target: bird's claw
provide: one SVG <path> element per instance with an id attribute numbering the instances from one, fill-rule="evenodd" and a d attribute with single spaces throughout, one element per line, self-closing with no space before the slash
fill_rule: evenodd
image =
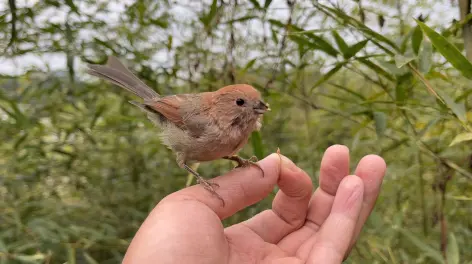
<path id="1" fill-rule="evenodd" d="M 219 184 L 212 182 L 208 180 L 206 180 L 202 178 L 197 178 L 197 183 L 202 185 L 206 188 L 212 188 L 210 189 L 214 190 L 213 186 L 217 188 L 220 187 Z"/>
<path id="2" fill-rule="evenodd" d="M 250 167 L 251 165 L 256 167 L 260 169 L 262 173 L 263 178 L 264 176 L 264 171 L 257 162 L 258 160 L 256 156 L 252 156 L 252 157 L 248 159 L 244 159 L 240 157 L 235 155 L 236 156 L 225 157 L 226 159 L 234 161 L 238 163 L 234 168 L 243 168 Z"/>
<path id="3" fill-rule="evenodd" d="M 197 178 L 197 183 L 202 185 L 205 189 L 217 197 L 222 203 L 223 207 L 225 206 L 225 202 L 223 198 L 216 192 L 214 187 L 218 188 L 219 186 L 220 188 L 219 184 L 204 179 L 200 177 L 201 178 Z"/>
<path id="4" fill-rule="evenodd" d="M 220 188 L 219 184 L 215 183 L 205 179 L 198 174 L 198 173 L 188 166 L 189 165 L 184 164 L 184 168 L 188 171 L 195 176 L 197 183 L 198 184 L 202 185 L 204 188 L 205 189 L 217 197 L 222 203 L 223 207 L 225 206 L 225 202 L 223 198 L 216 192 L 214 187 L 218 188 L 219 186 Z"/>

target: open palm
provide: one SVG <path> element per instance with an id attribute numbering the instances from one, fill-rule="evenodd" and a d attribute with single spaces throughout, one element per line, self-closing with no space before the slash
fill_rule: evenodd
<path id="1" fill-rule="evenodd" d="M 327 149 L 321 162 L 319 187 L 313 192 L 313 187 L 309 176 L 286 157 L 273 154 L 258 162 L 264 171 L 264 175 L 256 168 L 248 168 L 236 169 L 213 180 L 221 186 L 216 190 L 226 202 L 224 208 L 219 199 L 198 185 L 185 188 L 166 197 L 155 207 L 138 231 L 127 252 L 123 263 L 218 263 L 341 263 L 347 257 L 376 201 L 386 168 L 384 160 L 376 155 L 368 155 L 359 162 L 354 175 L 349 175 L 349 151 L 345 146 L 336 145 Z M 261 200 L 270 193 L 276 184 L 280 188 L 272 204 L 272 209 L 264 211 L 246 221 L 227 228 L 223 227 L 221 220 L 232 215 L 240 210 Z"/>

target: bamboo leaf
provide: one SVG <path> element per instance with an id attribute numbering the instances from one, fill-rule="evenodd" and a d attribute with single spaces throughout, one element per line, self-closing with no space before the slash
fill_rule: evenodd
<path id="1" fill-rule="evenodd" d="M 76 252 L 76 248 L 71 245 L 73 244 L 66 244 L 66 247 L 68 255 L 68 264 L 76 264 L 76 258 L 77 260 Z"/>
<path id="2" fill-rule="evenodd" d="M 374 121 L 375 123 L 375 127 L 377 135 L 379 138 L 383 136 L 385 131 L 387 127 L 387 117 L 385 113 L 375 111 L 373 114 Z"/>
<path id="3" fill-rule="evenodd" d="M 15 259 L 26 263 L 37 263 L 44 260 L 46 256 L 44 254 L 40 253 L 37 253 L 33 255 L 14 255 L 12 256 L 14 260 Z"/>
<path id="4" fill-rule="evenodd" d="M 394 80 L 394 77 L 379 66 L 367 59 L 362 58 L 358 58 L 358 62 L 359 61 L 371 69 L 375 72 L 383 76 L 392 81 Z"/>
<path id="5" fill-rule="evenodd" d="M 314 3 L 314 4 L 323 11 L 335 16 L 336 17 L 341 18 L 346 22 L 362 32 L 366 35 L 378 41 L 386 44 L 398 51 L 399 50 L 395 43 L 384 36 L 374 31 L 368 27 L 362 22 L 346 14 L 343 10 L 339 9 L 332 8 L 322 4 Z M 377 44 L 390 53 L 392 52 L 378 43 L 373 41 L 375 45 Z"/>
<path id="6" fill-rule="evenodd" d="M 204 24 L 206 28 L 209 28 L 211 24 L 217 13 L 217 0 L 213 0 L 212 3 L 212 5 L 210 7 L 210 11 L 206 14 L 204 14 L 201 18 L 200 16 L 200 21 Z"/>
<path id="7" fill-rule="evenodd" d="M 339 52 L 334 48 L 333 48 L 331 44 L 323 38 L 312 33 L 305 33 L 306 36 L 314 41 L 319 48 L 318 49 L 323 51 L 328 54 L 334 57 L 336 57 Z"/>
<path id="8" fill-rule="evenodd" d="M 285 27 L 285 24 L 283 22 L 273 19 L 269 19 L 269 23 L 275 26 L 280 27 Z"/>
<path id="9" fill-rule="evenodd" d="M 335 83 L 328 83 L 333 86 L 334 86 L 351 94 L 359 98 L 364 101 L 365 99 L 365 97 L 361 94 L 348 88 L 341 85 L 339 85 Z"/>
<path id="10" fill-rule="evenodd" d="M 246 15 L 248 16 L 239 17 L 241 18 L 236 18 L 232 20 L 226 21 L 228 22 L 224 22 L 227 24 L 231 24 L 237 22 L 243 22 L 248 20 L 252 20 L 253 19 L 258 18 L 258 16 L 252 15 Z"/>
<path id="11" fill-rule="evenodd" d="M 432 63 L 433 57 L 433 49 L 430 41 L 428 40 L 424 40 L 421 49 L 419 56 L 418 67 L 421 73 L 426 74 L 430 71 Z"/>
<path id="12" fill-rule="evenodd" d="M 456 102 L 446 93 L 441 90 L 436 91 L 439 95 L 444 101 L 447 107 L 451 109 L 451 110 L 457 118 L 463 122 L 467 122 L 465 104 L 462 102 Z"/>
<path id="13" fill-rule="evenodd" d="M 262 159 L 264 155 L 264 151 L 262 141 L 262 139 L 259 131 L 254 131 L 251 136 L 251 142 L 254 154 L 258 159 Z"/>
<path id="14" fill-rule="evenodd" d="M 208 17 L 208 23 L 210 23 L 213 19 L 215 16 L 217 12 L 217 0 L 213 0 L 210 10 Z"/>
<path id="15" fill-rule="evenodd" d="M 449 237 L 447 246 L 447 250 L 446 254 L 447 262 L 449 264 L 458 264 L 460 263 L 460 259 L 459 248 L 457 241 L 454 234 L 451 232 L 450 234 L 449 232 Z"/>
<path id="16" fill-rule="evenodd" d="M 361 50 L 365 47 L 368 42 L 368 40 L 363 40 L 349 47 L 345 54 L 345 59 L 348 59 L 354 56 Z"/>
<path id="17" fill-rule="evenodd" d="M 440 252 L 436 250 L 429 245 L 425 243 L 419 238 L 415 236 L 412 232 L 399 227 L 395 228 L 398 230 L 407 238 L 419 249 L 425 253 L 425 254 L 431 258 L 436 261 L 436 263 L 444 264 L 444 261 L 442 256 Z"/>
<path id="18" fill-rule="evenodd" d="M 269 7 L 272 1 L 273 0 L 265 0 L 264 7 L 266 9 Z"/>
<path id="19" fill-rule="evenodd" d="M 470 132 L 466 132 L 468 133 L 462 133 L 457 135 L 452 141 L 449 146 L 452 146 L 465 141 L 468 141 L 472 140 L 472 133 Z"/>
<path id="20" fill-rule="evenodd" d="M 421 46 L 421 42 L 423 41 L 423 33 L 420 27 L 419 26 L 415 27 L 415 28 L 411 37 L 411 42 L 412 48 L 415 54 L 418 54 L 419 50 Z"/>
<path id="21" fill-rule="evenodd" d="M 329 71 L 324 75 L 312 86 L 311 91 L 312 91 L 317 87 L 325 82 L 342 68 L 346 63 L 347 62 L 342 62 L 337 64 L 336 65 L 336 66 Z"/>
<path id="22" fill-rule="evenodd" d="M 258 58 L 255 58 L 248 62 L 244 69 L 244 71 L 246 71 L 254 65 L 257 59 Z"/>
<path id="23" fill-rule="evenodd" d="M 79 14 L 79 13 L 78 9 L 73 0 L 65 0 L 65 3 L 70 7 L 71 11 L 77 14 Z"/>
<path id="24" fill-rule="evenodd" d="M 462 53 L 458 50 L 456 46 L 449 42 L 448 40 L 425 24 L 417 20 L 416 21 L 421 28 L 424 34 L 427 35 L 431 42 L 438 52 L 442 54 L 446 59 L 449 62 L 468 79 L 472 79 L 472 63 L 468 61 L 466 57 L 462 55 Z"/>
<path id="25" fill-rule="evenodd" d="M 300 46 L 307 46 L 311 48 L 311 49 L 315 49 L 317 50 L 321 48 L 315 43 L 314 43 L 303 37 L 294 35 L 290 35 L 289 38 L 290 39 L 296 43 Z"/>
<path id="26" fill-rule="evenodd" d="M 99 264 L 99 262 L 94 259 L 91 255 L 86 252 L 83 252 L 83 256 L 87 263 L 90 264 Z"/>
<path id="27" fill-rule="evenodd" d="M 344 39 L 340 36 L 336 30 L 334 30 L 333 29 L 332 34 L 335 40 L 340 51 L 345 55 L 347 51 L 349 48 L 348 44 L 344 41 Z"/>
<path id="28" fill-rule="evenodd" d="M 394 58 L 395 59 L 395 63 L 397 67 L 397 68 L 401 68 L 407 64 L 415 59 L 417 57 L 411 56 L 405 56 L 400 54 L 396 54 Z"/>
<path id="29" fill-rule="evenodd" d="M 414 81 L 413 74 L 409 73 L 398 77 L 395 89 L 395 95 L 396 103 L 400 105 L 404 105 L 405 102 L 408 97 L 408 94 Z"/>
<path id="30" fill-rule="evenodd" d="M 254 6 L 255 7 L 257 8 L 255 9 L 262 9 L 261 5 L 259 4 L 258 0 L 249 0 Z"/>

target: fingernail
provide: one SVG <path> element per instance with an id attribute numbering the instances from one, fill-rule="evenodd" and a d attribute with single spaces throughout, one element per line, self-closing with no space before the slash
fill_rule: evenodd
<path id="1" fill-rule="evenodd" d="M 297 172 L 301 169 L 299 167 L 294 164 L 291 160 L 286 157 L 282 155 L 280 155 L 282 160 L 282 164 L 283 168 L 285 168 L 293 172 Z"/>

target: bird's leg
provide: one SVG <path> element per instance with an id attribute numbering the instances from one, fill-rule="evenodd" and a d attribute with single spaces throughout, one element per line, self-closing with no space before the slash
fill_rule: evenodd
<path id="1" fill-rule="evenodd" d="M 206 190 L 215 195 L 220 199 L 223 204 L 223 208 L 225 206 L 225 202 L 221 196 L 216 192 L 213 186 L 218 187 L 220 186 L 216 183 L 210 182 L 210 181 L 205 179 L 201 176 L 199 174 L 186 164 L 185 163 L 183 167 L 187 170 L 187 171 L 195 176 L 197 180 L 197 183 L 202 185 Z"/>
<path id="2" fill-rule="evenodd" d="M 239 164 L 234 168 L 247 167 L 248 167 L 252 165 L 257 167 L 258 168 L 262 171 L 262 175 L 264 178 L 264 172 L 260 166 L 256 163 L 258 160 L 256 156 L 253 156 L 249 159 L 244 159 L 236 155 L 231 155 L 233 156 L 224 156 L 223 159 L 231 160 L 236 162 Z"/>

